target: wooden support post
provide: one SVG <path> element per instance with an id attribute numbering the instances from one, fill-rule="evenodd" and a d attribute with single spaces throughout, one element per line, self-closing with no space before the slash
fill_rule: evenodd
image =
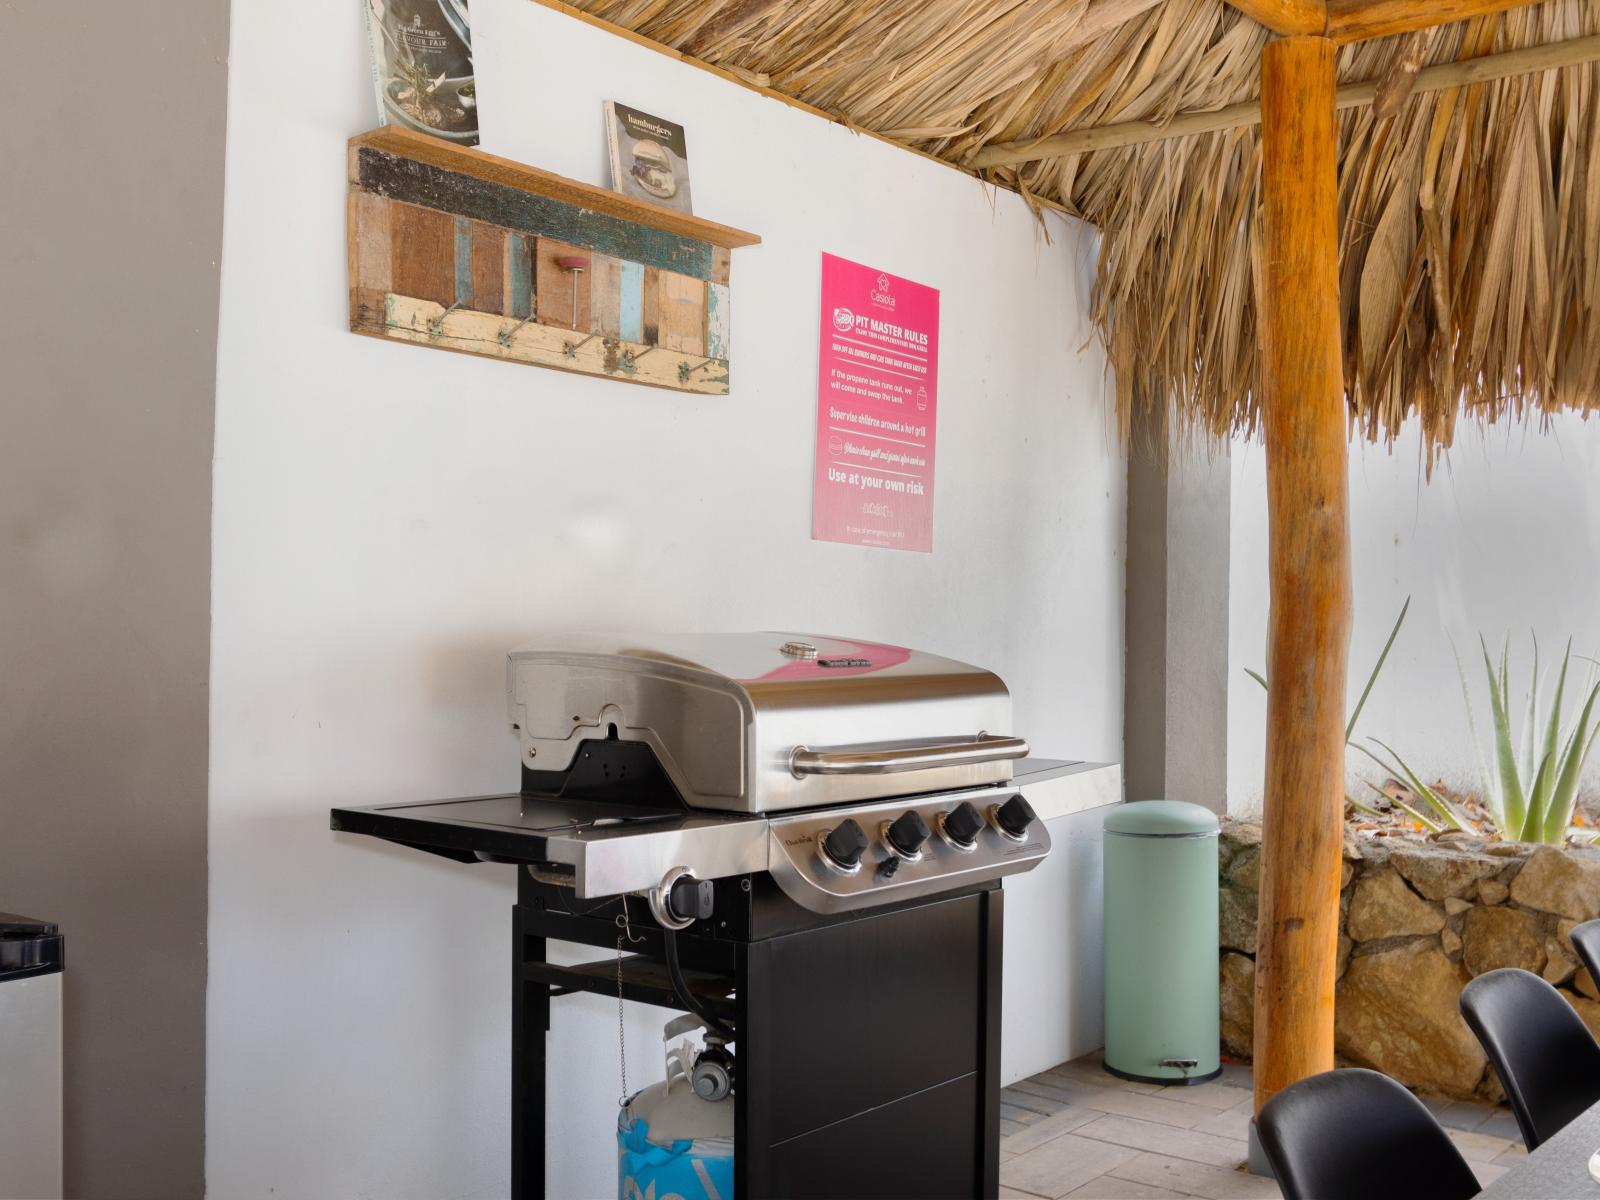
<path id="1" fill-rule="evenodd" d="M 1227 0 L 1230 6 L 1237 9 L 1274 32 L 1282 35 L 1323 34 L 1327 23 L 1327 11 L 1324 0 Z"/>
<path id="2" fill-rule="evenodd" d="M 1333 1066 L 1335 973 L 1342 835 L 1346 666 L 1351 606 L 1347 485 L 1347 426 L 1341 366 L 1337 216 L 1337 126 L 1335 114 L 1335 42 L 1309 35 L 1270 42 L 1262 54 L 1263 172 L 1265 255 L 1263 410 L 1267 471 L 1271 600 L 1265 792 L 1254 1044 L 1256 1109 L 1281 1088 Z"/>

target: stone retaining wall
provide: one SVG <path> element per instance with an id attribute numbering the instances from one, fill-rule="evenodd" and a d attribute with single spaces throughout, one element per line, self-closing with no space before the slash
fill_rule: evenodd
<path id="1" fill-rule="evenodd" d="M 1506 843 L 1453 834 L 1431 841 L 1356 838 L 1347 832 L 1344 851 L 1336 1004 L 1336 1051 L 1342 1062 L 1374 1068 L 1420 1090 L 1457 1098 L 1500 1099 L 1499 1085 L 1456 1007 L 1461 989 L 1473 976 L 1507 965 L 1531 970 L 1555 985 L 1600 1038 L 1600 989 L 1576 959 L 1567 936 L 1576 923 L 1600 916 L 1600 850 Z M 1226 822 L 1220 840 L 1220 900 L 1222 1033 L 1225 1052 L 1246 1060 L 1251 1054 L 1261 829 L 1258 822 Z"/>

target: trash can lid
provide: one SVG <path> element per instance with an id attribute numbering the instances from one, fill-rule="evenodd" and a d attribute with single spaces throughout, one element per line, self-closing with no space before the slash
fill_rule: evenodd
<path id="1" fill-rule="evenodd" d="M 1170 800 L 1147 800 L 1127 803 L 1116 807 L 1105 817 L 1104 828 L 1107 833 L 1152 837 L 1175 836 L 1204 836 L 1218 834 L 1220 826 L 1216 814 L 1198 805 Z"/>
<path id="2" fill-rule="evenodd" d="M 0 937 L 6 938 L 25 937 L 29 938 L 56 934 L 59 930 L 56 924 L 16 914 L 0 912 Z"/>
<path id="3" fill-rule="evenodd" d="M 0 982 L 58 972 L 63 969 L 63 939 L 56 924 L 10 913 L 0 913 Z"/>

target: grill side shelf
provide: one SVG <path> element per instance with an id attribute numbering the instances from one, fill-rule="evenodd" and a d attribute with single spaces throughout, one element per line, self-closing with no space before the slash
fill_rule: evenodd
<path id="1" fill-rule="evenodd" d="M 689 866 L 700 880 L 734 877 L 767 870 L 767 827 L 765 817 L 660 809 L 515 794 L 332 810 L 330 824 L 335 831 L 365 834 L 466 862 L 482 860 L 527 864 L 552 864 L 571 875 L 571 886 L 578 899 L 593 899 L 651 890 L 675 866 Z"/>
<path id="2" fill-rule="evenodd" d="M 365 808 L 335 808 L 330 811 L 330 827 L 333 831 L 367 835 L 465 863 L 481 861 L 484 856 L 522 862 L 536 862 L 543 858 L 545 847 L 544 838 L 533 832 L 496 827 L 464 820 L 432 819 L 407 815 L 407 810 L 413 808 L 438 809 L 438 803 L 409 805 L 388 805 Z M 509 797 L 474 797 L 451 803 L 470 804 L 483 801 L 503 800 Z"/>

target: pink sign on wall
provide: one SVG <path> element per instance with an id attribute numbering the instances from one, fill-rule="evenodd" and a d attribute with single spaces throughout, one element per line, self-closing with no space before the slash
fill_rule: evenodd
<path id="1" fill-rule="evenodd" d="M 939 305 L 938 290 L 825 253 L 822 258 L 821 317 L 812 535 L 814 539 L 926 552 L 932 551 Z"/>

